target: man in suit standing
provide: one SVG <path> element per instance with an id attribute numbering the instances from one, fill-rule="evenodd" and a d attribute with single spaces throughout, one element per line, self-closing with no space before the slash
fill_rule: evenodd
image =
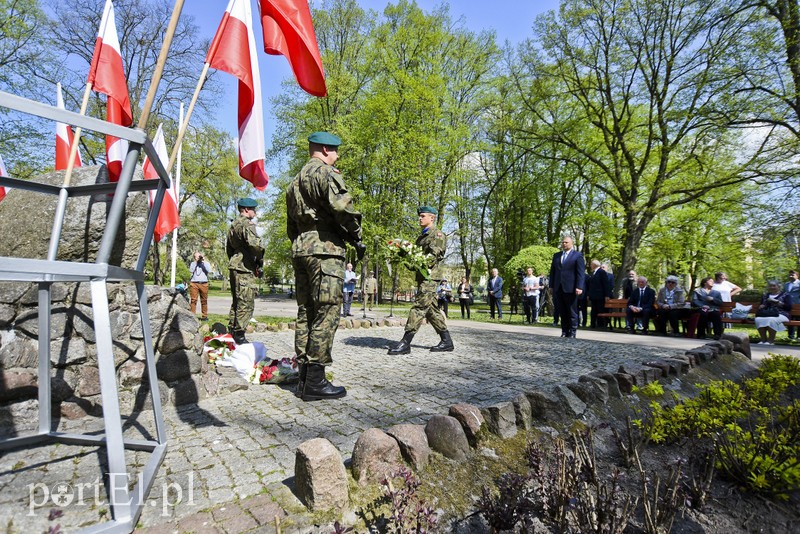
<path id="1" fill-rule="evenodd" d="M 550 274 L 550 282 L 553 292 L 554 300 L 560 313 L 560 319 L 562 330 L 562 337 L 575 338 L 578 326 L 578 317 L 577 302 L 578 298 L 583 292 L 585 280 L 585 261 L 581 253 L 573 248 L 574 244 L 572 237 L 566 235 L 562 240 L 562 251 L 554 254 L 551 265 Z"/>
<path id="2" fill-rule="evenodd" d="M 495 318 L 495 307 L 497 308 L 498 318 L 502 320 L 502 295 L 503 279 L 500 277 L 497 269 L 493 268 L 491 272 L 492 275 L 487 285 L 487 290 L 490 308 L 490 318 Z"/>
<path id="3" fill-rule="evenodd" d="M 626 310 L 626 325 L 627 333 L 634 334 L 634 317 L 641 318 L 643 327 L 642 332 L 644 335 L 648 335 L 649 325 L 649 318 L 653 311 L 655 300 L 655 291 L 647 285 L 648 279 L 642 275 L 637 278 L 637 287 L 633 289 L 628 300 L 628 306 Z"/>
<path id="4" fill-rule="evenodd" d="M 605 328 L 605 317 L 598 317 L 598 314 L 605 312 L 605 299 L 611 297 L 612 292 L 612 288 L 609 283 L 609 278 L 606 272 L 601 267 L 601 263 L 597 260 L 592 260 L 591 265 L 592 274 L 588 277 L 587 284 L 587 292 L 591 307 L 590 328 Z"/>

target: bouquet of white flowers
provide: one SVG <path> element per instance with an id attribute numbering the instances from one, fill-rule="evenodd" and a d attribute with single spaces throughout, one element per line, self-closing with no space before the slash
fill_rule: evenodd
<path id="1" fill-rule="evenodd" d="M 409 241 L 400 239 L 392 239 L 385 245 L 384 250 L 390 262 L 395 265 L 403 265 L 413 271 L 419 272 L 427 280 L 431 280 L 430 266 L 434 261 L 433 255 L 424 252 L 422 248 Z"/>

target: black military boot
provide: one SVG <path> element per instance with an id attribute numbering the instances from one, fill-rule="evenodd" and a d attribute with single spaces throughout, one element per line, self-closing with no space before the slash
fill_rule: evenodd
<path id="1" fill-rule="evenodd" d="M 300 362 L 298 363 L 299 373 L 299 379 L 295 393 L 295 397 L 301 397 L 303 392 L 305 382 L 307 376 L 308 364 Z"/>
<path id="2" fill-rule="evenodd" d="M 306 365 L 306 375 L 301 396 L 302 400 L 307 401 L 329 399 L 337 399 L 346 396 L 346 389 L 343 387 L 335 386 L 328 381 L 325 377 L 325 367 L 322 365 L 310 363 Z"/>
<path id="3" fill-rule="evenodd" d="M 416 333 L 410 332 L 405 332 L 403 337 L 400 342 L 392 347 L 388 350 L 387 354 L 392 355 L 399 355 L 410 354 L 411 350 L 410 344 L 415 334 Z"/>
<path id="4" fill-rule="evenodd" d="M 454 346 L 450 335 L 448 330 L 443 330 L 445 331 L 440 332 L 440 336 L 441 340 L 439 344 L 435 346 L 430 349 L 431 352 L 450 352 L 454 350 Z"/>
<path id="5" fill-rule="evenodd" d="M 238 331 L 232 332 L 232 336 L 234 341 L 237 345 L 245 344 L 249 343 L 249 342 L 245 336 L 245 332 L 242 330 Z"/>

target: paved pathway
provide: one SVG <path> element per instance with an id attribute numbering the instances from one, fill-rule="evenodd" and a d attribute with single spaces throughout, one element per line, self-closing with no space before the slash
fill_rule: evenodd
<path id="1" fill-rule="evenodd" d="M 593 369 L 615 370 L 621 362 L 668 355 L 699 345 L 697 340 L 580 331 L 578 340 L 561 340 L 558 329 L 453 320 L 451 326 L 456 351 L 432 355 L 427 348 L 439 341 L 432 328 L 425 326 L 414 340 L 411 356 L 389 357 L 383 345 L 402 336 L 401 328 L 340 329 L 334 345 L 334 383 L 348 387 L 348 397 L 337 401 L 305 403 L 294 397 L 292 390 L 274 386 L 258 386 L 165 412 L 170 447 L 139 523 L 141 532 L 221 532 L 274 531 L 274 516 L 284 508 L 290 521 L 303 521 L 302 507 L 291 492 L 295 447 L 310 438 L 325 437 L 338 447 L 344 459 L 349 458 L 359 433 L 371 427 L 387 428 L 400 422 L 423 423 L 433 414 L 446 413 L 450 405 L 461 400 L 483 406 L 512 398 L 518 392 L 569 381 Z M 96 448 L 60 445 L 11 452 L 0 457 L 0 531 L 41 533 L 57 523 L 67 532 L 99 521 L 107 510 Z M 252 339 L 265 342 L 274 358 L 292 354 L 292 331 L 251 335 Z M 139 437 L 153 429 L 152 418 L 142 413 L 127 421 L 126 436 Z M 61 428 L 71 431 L 102 430 L 102 419 L 63 422 Z M 63 507 L 53 504 L 60 489 L 73 496 L 73 503 Z M 144 455 L 130 452 L 128 463 L 142 464 Z M 50 510 L 64 512 L 64 516 L 48 520 Z M 767 352 L 755 345 L 755 357 Z"/>

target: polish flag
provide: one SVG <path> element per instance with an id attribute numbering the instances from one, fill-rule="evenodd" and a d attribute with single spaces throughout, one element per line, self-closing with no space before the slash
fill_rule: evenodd
<path id="1" fill-rule="evenodd" d="M 261 17 L 265 52 L 274 55 L 283 55 L 288 59 L 299 85 L 307 92 L 315 96 L 324 97 L 327 93 L 322 62 L 316 38 L 309 6 L 308 0 L 259 0 L 259 9 Z"/>
<path id="2" fill-rule="evenodd" d="M 230 0 L 229 4 L 207 54 L 206 62 L 213 68 L 227 72 L 238 78 L 239 175 L 249 181 L 259 190 L 265 190 L 269 179 L 264 168 L 265 139 L 260 79 L 255 42 L 252 26 L 252 14 L 249 0 Z"/>
<path id="3" fill-rule="evenodd" d="M 175 229 L 180 227 L 177 193 L 175 189 L 175 183 L 171 179 L 167 194 L 163 197 L 161 208 L 157 220 L 154 232 L 154 241 L 158 244 L 164 237 Z M 162 165 L 166 166 L 169 160 L 161 123 L 153 140 L 154 147 L 161 161 Z M 143 165 L 143 173 L 145 179 L 157 179 L 159 178 L 153 166 L 146 156 Z M 149 190 L 149 198 L 150 208 L 154 203 L 156 194 L 156 190 Z"/>
<path id="4" fill-rule="evenodd" d="M 70 126 L 62 123 L 56 123 L 56 157 L 55 170 L 64 170 L 67 168 L 70 149 L 74 139 L 73 132 Z M 57 107 L 61 109 L 65 109 L 62 93 L 61 83 L 57 83 Z M 80 151 L 77 151 L 74 167 L 82 167 Z"/>
<path id="5" fill-rule="evenodd" d="M 2 156 L 0 156 L 0 177 L 8 177 L 8 175 Z M 0 202 L 5 197 L 6 193 L 6 188 L 2 186 L 0 186 Z"/>
<path id="6" fill-rule="evenodd" d="M 111 0 L 106 1 L 87 81 L 93 85 L 94 90 L 107 95 L 107 121 L 124 126 L 132 126 L 132 114 L 126 79 L 124 73 L 119 41 L 115 25 L 114 10 Z M 111 136 L 106 135 L 106 155 L 109 180 L 113 182 L 118 181 L 124 159 L 127 152 L 128 142 Z"/>

